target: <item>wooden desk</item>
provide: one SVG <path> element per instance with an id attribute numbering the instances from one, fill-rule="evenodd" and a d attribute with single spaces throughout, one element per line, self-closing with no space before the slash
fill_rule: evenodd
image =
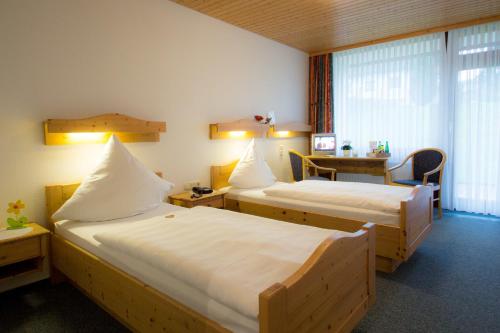
<path id="1" fill-rule="evenodd" d="M 305 156 L 319 166 L 335 168 L 337 173 L 346 173 L 367 174 L 377 176 L 384 176 L 384 184 L 388 184 L 388 177 L 387 164 L 388 158 L 360 157 L 327 156 L 315 155 Z"/>

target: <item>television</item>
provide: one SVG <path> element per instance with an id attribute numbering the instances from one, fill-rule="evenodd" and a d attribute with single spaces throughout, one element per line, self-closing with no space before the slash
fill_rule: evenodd
<path id="1" fill-rule="evenodd" d="M 311 135 L 311 155 L 336 155 L 336 135 L 333 133 L 316 133 Z"/>

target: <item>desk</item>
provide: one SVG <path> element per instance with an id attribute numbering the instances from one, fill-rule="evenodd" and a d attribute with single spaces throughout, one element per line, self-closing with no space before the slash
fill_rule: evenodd
<path id="1" fill-rule="evenodd" d="M 384 184 L 388 184 L 388 179 L 387 164 L 388 158 L 360 157 L 327 156 L 315 155 L 305 156 L 316 164 L 320 166 L 334 168 L 339 173 L 346 173 L 367 174 L 377 176 L 384 176 Z"/>

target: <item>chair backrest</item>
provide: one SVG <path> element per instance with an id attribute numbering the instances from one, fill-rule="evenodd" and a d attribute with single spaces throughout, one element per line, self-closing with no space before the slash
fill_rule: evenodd
<path id="1" fill-rule="evenodd" d="M 424 173 L 428 172 L 438 167 L 441 163 L 445 157 L 442 151 L 435 149 L 427 149 L 416 152 L 413 157 L 413 179 L 422 181 L 424 177 Z M 427 181 L 431 183 L 439 183 L 441 171 L 436 173 L 429 176 Z"/>
<path id="2" fill-rule="evenodd" d="M 292 173 L 294 181 L 302 181 L 304 177 L 304 172 L 303 168 L 304 166 L 303 159 L 304 157 L 299 153 L 293 150 L 289 150 L 289 154 L 291 165 Z"/>

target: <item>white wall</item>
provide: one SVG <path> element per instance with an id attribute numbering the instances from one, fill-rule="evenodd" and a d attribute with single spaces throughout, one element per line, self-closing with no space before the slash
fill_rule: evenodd
<path id="1" fill-rule="evenodd" d="M 28 206 L 26 213 L 35 221 L 44 221 L 44 185 L 79 181 L 93 166 L 102 149 L 102 145 L 70 146 L 43 146 L 42 121 L 48 118 L 77 118 L 108 112 L 118 112 L 149 120 L 166 120 L 168 129 L 159 143 L 128 144 L 128 148 L 150 168 L 163 171 L 168 179 L 178 184 L 176 191 L 180 191 L 184 182 L 196 179 L 209 184 L 209 165 L 229 162 L 239 156 L 247 142 L 230 140 L 208 141 L 208 123 L 235 120 L 274 110 L 279 121 L 306 121 L 307 86 L 307 55 L 301 52 L 164 0 L 1 0 L 0 8 L 0 220 L 5 221 L 7 202 L 19 198 L 24 199 Z M 257 143 L 263 148 L 273 171 L 282 179 L 288 176 L 288 158 L 279 159 L 279 144 L 305 151 L 306 139 L 261 140 Z"/>

